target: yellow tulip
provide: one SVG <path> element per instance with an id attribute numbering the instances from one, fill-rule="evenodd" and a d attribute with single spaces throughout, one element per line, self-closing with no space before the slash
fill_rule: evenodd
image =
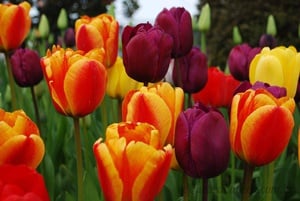
<path id="1" fill-rule="evenodd" d="M 287 47 L 280 46 L 273 49 L 271 49 L 268 47 L 263 48 L 261 52 L 254 57 L 250 64 L 249 77 L 251 84 L 253 84 L 257 81 L 265 82 L 269 84 L 286 88 L 288 97 L 295 97 L 297 87 L 300 70 L 300 54 L 293 46 Z"/>
<path id="2" fill-rule="evenodd" d="M 118 98 L 122 99 L 130 90 L 140 89 L 143 85 L 143 83 L 137 81 L 129 77 L 126 73 L 122 58 L 121 57 L 117 57 L 117 59 L 115 63 L 111 68 L 107 69 L 108 77 L 108 79 L 106 91 L 109 96 L 113 98 Z"/>

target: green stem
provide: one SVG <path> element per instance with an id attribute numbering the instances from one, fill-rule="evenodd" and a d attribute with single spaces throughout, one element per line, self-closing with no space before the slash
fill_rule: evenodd
<path id="1" fill-rule="evenodd" d="M 274 162 L 272 162 L 264 167 L 263 168 L 263 173 L 264 183 L 263 190 L 266 192 L 263 192 L 264 198 L 263 200 L 266 201 L 272 201 L 273 185 L 274 166 Z"/>
<path id="2" fill-rule="evenodd" d="M 205 32 L 201 32 L 200 34 L 201 40 L 201 49 L 204 54 L 208 53 L 206 51 L 206 33 Z"/>
<path id="3" fill-rule="evenodd" d="M 234 195 L 233 191 L 234 193 L 235 181 L 235 156 L 231 151 L 230 158 L 231 170 L 230 174 L 231 186 L 231 200 L 234 200 L 235 195 Z"/>
<path id="4" fill-rule="evenodd" d="M 188 181 L 188 177 L 184 172 L 183 174 L 183 201 L 188 201 L 189 197 L 189 192 Z"/>
<path id="5" fill-rule="evenodd" d="M 242 201 L 248 201 L 250 196 L 251 190 L 252 178 L 254 170 L 254 166 L 251 165 L 246 163 L 244 169 L 244 173 L 243 186 L 243 190 Z"/>
<path id="6" fill-rule="evenodd" d="M 208 201 L 208 178 L 203 178 L 202 181 L 202 201 Z"/>
<path id="7" fill-rule="evenodd" d="M 12 69 L 10 61 L 9 54 L 8 52 L 5 52 L 6 63 L 8 72 L 9 85 L 10 87 L 11 96 L 12 110 L 16 110 L 17 108 L 16 94 L 15 89 L 15 84 L 12 72 Z"/>
<path id="8" fill-rule="evenodd" d="M 33 101 L 34 109 L 36 118 L 36 122 L 39 129 L 41 129 L 40 124 L 40 119 L 38 107 L 35 94 L 34 88 L 32 85 L 30 88 Z"/>
<path id="9" fill-rule="evenodd" d="M 217 180 L 217 201 L 222 201 L 222 176 L 220 175 L 216 178 Z"/>
<path id="10" fill-rule="evenodd" d="M 82 157 L 81 142 L 80 135 L 79 118 L 77 117 L 73 117 L 75 134 L 76 153 L 77 159 L 77 187 L 78 197 L 78 201 L 83 201 L 83 166 Z"/>

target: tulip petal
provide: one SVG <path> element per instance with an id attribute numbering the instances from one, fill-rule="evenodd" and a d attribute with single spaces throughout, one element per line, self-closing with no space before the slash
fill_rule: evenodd
<path id="1" fill-rule="evenodd" d="M 268 163 L 276 159 L 283 150 L 287 144 L 291 136 L 294 123 L 293 117 L 291 113 L 287 108 L 268 105 L 259 108 L 251 113 L 245 121 L 242 128 L 241 133 L 242 148 L 245 155 L 245 159 L 248 163 L 258 165 L 263 165 Z"/>
<path id="2" fill-rule="evenodd" d="M 76 32 L 76 40 L 77 48 L 86 52 L 87 52 L 95 48 L 100 48 L 104 47 L 104 44 L 103 39 L 101 35 L 97 29 L 93 26 L 89 24 L 84 24 L 80 26 Z"/>
<path id="3" fill-rule="evenodd" d="M 25 164 L 33 168 L 36 168 L 41 161 L 44 155 L 45 149 L 44 144 L 42 140 L 39 136 L 35 135 L 30 135 L 29 137 L 22 135 L 18 135 L 13 137 L 8 140 L 3 144 L 0 147 L 0 153 L 6 153 L 0 155 L 0 164 L 8 163 L 11 164 Z"/>
<path id="4" fill-rule="evenodd" d="M 103 143 L 101 143 L 101 139 L 96 141 L 93 148 L 95 157 L 97 162 L 98 174 L 102 190 L 103 190 L 104 194 L 106 200 L 111 201 L 121 201 L 122 199 L 123 187 L 124 189 L 123 184 L 119 174 L 119 170 L 115 166 L 114 162 L 116 162 L 113 158 L 114 154 L 107 145 Z"/>
<path id="5" fill-rule="evenodd" d="M 171 128 L 172 122 L 172 118 L 170 109 L 162 98 L 156 94 L 147 92 L 146 93 L 136 92 L 131 98 L 127 106 L 127 110 L 126 121 L 141 122 L 146 122 L 156 127 L 160 131 L 161 139 L 160 141 L 163 145 L 167 137 Z"/>
<path id="6" fill-rule="evenodd" d="M 64 83 L 64 89 L 66 96 L 68 102 L 70 107 L 70 113 L 75 116 L 84 116 L 90 113 L 99 105 L 103 98 L 105 92 L 107 79 L 107 75 L 105 67 L 100 63 L 95 60 L 85 60 L 83 59 L 73 63 L 66 75 Z"/>

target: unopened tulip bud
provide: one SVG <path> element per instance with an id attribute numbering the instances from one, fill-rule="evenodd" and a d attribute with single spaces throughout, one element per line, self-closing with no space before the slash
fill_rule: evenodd
<path id="1" fill-rule="evenodd" d="M 41 14 L 43 15 L 41 16 L 38 28 L 40 35 L 43 38 L 47 38 L 49 36 L 50 30 L 49 22 L 47 16 L 45 14 Z"/>
<path id="2" fill-rule="evenodd" d="M 271 35 L 274 36 L 276 35 L 277 31 L 275 20 L 273 15 L 269 15 L 268 18 L 266 30 L 266 33 Z"/>
<path id="3" fill-rule="evenodd" d="M 236 26 L 234 26 L 233 29 L 233 43 L 236 44 L 240 44 L 242 41 L 242 37 L 240 33 L 239 28 Z"/>
<path id="4" fill-rule="evenodd" d="M 211 14 L 210 7 L 208 3 L 207 3 L 202 7 L 198 23 L 199 29 L 199 30 L 203 32 L 207 32 L 210 28 L 211 24 Z"/>
<path id="5" fill-rule="evenodd" d="M 61 30 L 65 30 L 68 26 L 68 21 L 67 12 L 63 7 L 60 11 L 57 21 L 57 27 Z"/>

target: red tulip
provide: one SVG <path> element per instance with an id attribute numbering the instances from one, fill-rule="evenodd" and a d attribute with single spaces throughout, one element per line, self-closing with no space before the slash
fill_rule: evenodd
<path id="1" fill-rule="evenodd" d="M 42 68 L 46 79 L 52 100 L 56 110 L 60 113 L 68 116 L 81 117 L 91 113 L 96 109 L 103 99 L 105 94 L 107 78 L 107 73 L 104 65 L 97 60 L 99 55 L 99 49 L 95 49 L 85 54 L 81 51 L 74 51 L 71 49 L 64 49 L 53 46 L 52 51 L 48 50 L 47 55 L 41 59 Z"/>
<path id="2" fill-rule="evenodd" d="M 35 170 L 24 165 L 10 165 L 6 164 L 0 166 L 0 200 L 3 201 L 50 201 L 50 199 L 46 187 L 43 177 L 37 172 Z"/>
<path id="3" fill-rule="evenodd" d="M 231 148 L 236 155 L 243 160 L 252 165 L 258 166 L 267 164 L 273 161 L 280 155 L 287 145 L 291 136 L 294 124 L 293 114 L 295 107 L 294 99 L 286 96 L 279 98 L 275 97 L 265 89 L 258 89 L 256 90 L 250 89 L 245 92 L 236 94 L 233 99 L 231 107 L 230 137 Z"/>
<path id="4" fill-rule="evenodd" d="M 7 51 L 12 50 L 17 48 L 22 44 L 30 30 L 31 24 L 31 19 L 29 13 L 31 7 L 29 3 L 25 1 L 18 5 L 10 4 L 0 4 L 0 22 L 1 26 L 0 31 L 0 51 Z"/>

